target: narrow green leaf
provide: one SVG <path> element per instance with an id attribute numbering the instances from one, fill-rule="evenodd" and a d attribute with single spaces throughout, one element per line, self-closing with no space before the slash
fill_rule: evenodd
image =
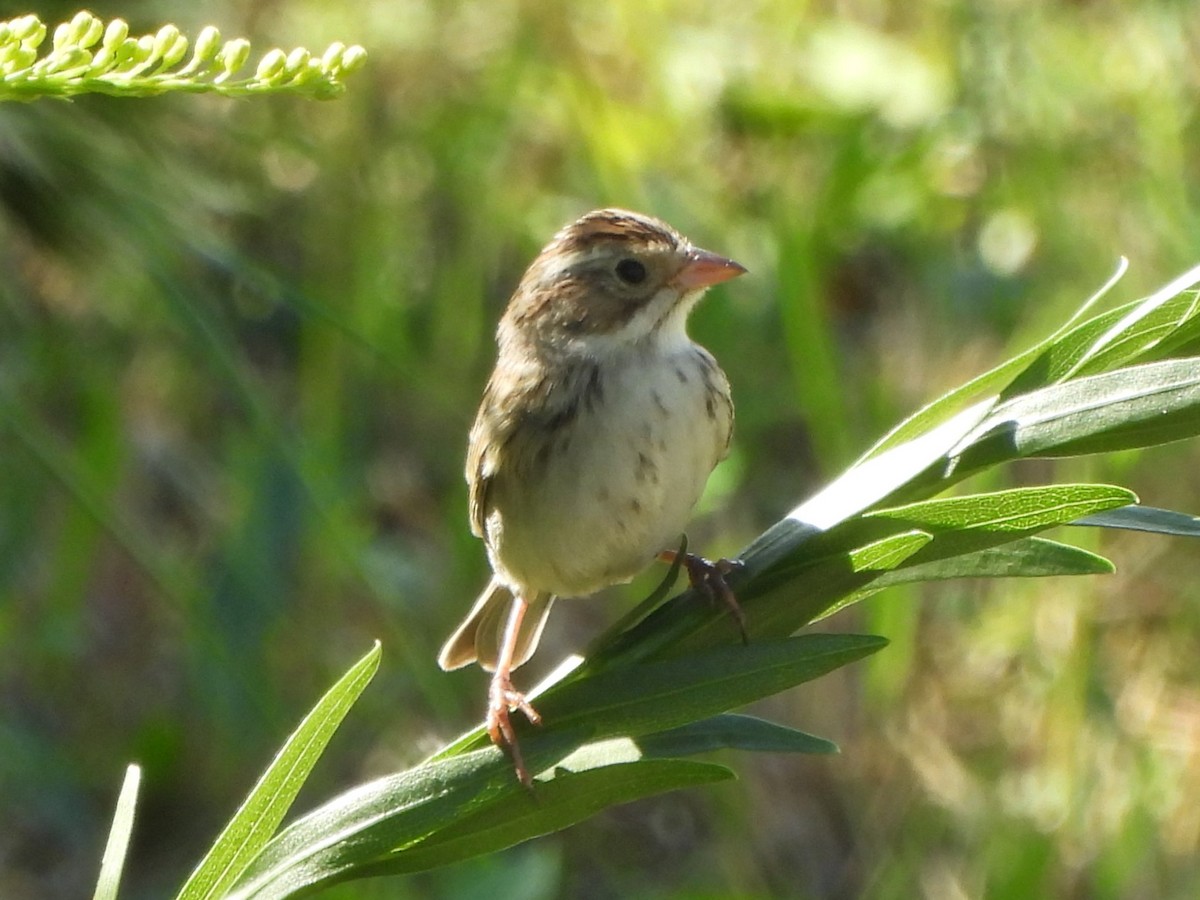
<path id="1" fill-rule="evenodd" d="M 538 783 L 534 796 L 525 793 L 493 803 L 472 815 L 466 816 L 425 842 L 390 855 L 352 872 L 354 878 L 419 871 L 502 849 L 531 838 L 561 830 L 587 818 L 608 807 L 665 792 L 732 779 L 735 775 L 727 768 L 716 764 L 676 759 L 645 759 L 613 763 L 577 771 L 560 770 L 552 780 Z"/>
<path id="2" fill-rule="evenodd" d="M 628 737 L 583 744 L 578 734 L 545 733 L 534 734 L 522 744 L 531 767 L 552 770 L 537 781 L 532 792 L 518 785 L 509 760 L 494 746 L 433 762 L 355 788 L 295 822 L 273 839 L 243 876 L 229 900 L 289 897 L 317 885 L 390 872 L 414 871 L 501 848 L 569 825 L 605 806 L 657 792 L 731 777 L 724 767 L 659 760 L 655 766 L 628 768 L 642 760 L 642 753 Z"/>
<path id="3" fill-rule="evenodd" d="M 1006 400 L 1075 377 L 1096 374 L 1132 361 L 1169 337 L 1197 314 L 1200 304 L 1194 291 L 1169 295 L 1167 301 L 1157 305 L 1161 292 L 1145 300 L 1123 306 L 1083 322 L 1050 343 L 1030 366 L 1003 391 L 1001 399 Z M 1149 306 L 1149 312 L 1135 320 L 1129 320 Z M 1113 329 L 1123 323 L 1124 331 L 1114 336 Z"/>
<path id="4" fill-rule="evenodd" d="M 782 579 L 794 577 L 798 571 L 827 563 L 850 574 L 868 570 L 854 560 L 886 552 L 893 539 L 906 550 L 896 564 L 912 565 L 997 545 L 1100 511 L 1116 508 L 1137 500 L 1127 489 L 1105 485 L 1051 485 L 920 501 L 873 511 L 819 534 L 793 548 L 791 555 L 780 558 L 770 572 L 755 572 L 756 579 L 740 595 L 750 598 L 771 588 Z M 819 577 L 830 580 L 831 574 L 827 568 Z M 931 534 L 932 540 L 918 536 Z"/>
<path id="5" fill-rule="evenodd" d="M 373 862 L 402 848 L 413 846 L 441 829 L 502 797 L 517 803 L 519 794 L 526 793 L 514 776 L 512 766 L 498 748 L 491 747 L 425 763 L 411 769 L 358 786 L 328 802 L 285 828 L 263 848 L 236 884 L 229 900 L 286 896 Z M 523 744 L 527 763 L 539 770 L 561 759 L 582 743 L 579 734 L 541 734 Z"/>
<path id="6" fill-rule="evenodd" d="M 952 452 L 952 465 L 971 471 L 1026 456 L 1064 456 L 1149 446 L 1200 434 L 1200 358 L 1184 358 L 1144 364 L 1057 385 L 1016 398 L 996 407 Z"/>
<path id="7" fill-rule="evenodd" d="M 224 896 L 275 832 L 334 732 L 378 669 L 381 653 L 380 645 L 377 641 L 373 648 L 348 671 L 318 702 L 288 739 L 215 842 L 193 872 L 178 895 L 179 900 L 213 900 Z"/>
<path id="8" fill-rule="evenodd" d="M 897 568 L 881 574 L 866 587 L 848 595 L 820 615 L 823 618 L 888 588 L 900 584 L 966 578 L 1036 577 L 1110 574 L 1116 569 L 1106 558 L 1079 548 L 1042 538 L 1029 537 L 968 553 Z"/>
<path id="9" fill-rule="evenodd" d="M 140 767 L 131 764 L 127 769 L 118 798 L 111 828 L 102 859 L 101 867 L 93 900 L 116 900 L 124 864 L 127 854 L 135 816 L 135 810 L 141 775 Z"/>
<path id="10" fill-rule="evenodd" d="M 852 571 L 857 572 L 891 570 L 902 563 L 933 540 L 933 536 L 927 532 L 915 529 L 887 536 L 851 551 L 849 558 Z"/>
<path id="11" fill-rule="evenodd" d="M 1126 489 L 1107 485 L 1074 484 L 1012 489 L 985 494 L 931 500 L 878 511 L 865 517 L 868 521 L 881 520 L 907 527 L 917 527 L 934 534 L 934 539 L 907 559 L 903 565 L 912 566 L 950 559 L 1014 541 L 1055 526 L 1069 523 L 1081 517 L 1136 502 L 1136 496 Z"/>
<path id="12" fill-rule="evenodd" d="M 780 525 L 786 532 L 798 525 L 803 528 L 825 531 L 886 498 L 918 479 L 921 474 L 936 466 L 939 478 L 944 458 L 978 428 L 989 416 L 995 398 L 975 404 L 922 435 L 884 450 L 859 462 L 817 494 L 794 509 Z M 781 552 L 786 553 L 795 547 L 795 534 L 778 532 L 774 527 L 752 543 L 741 557 L 748 564 L 767 568 Z"/>
<path id="13" fill-rule="evenodd" d="M 1174 511 L 1137 505 L 1130 505 L 1124 507 L 1083 517 L 1071 523 L 1072 525 L 1111 528 L 1149 532 L 1184 537 L 1200 537 L 1200 517 Z"/>
<path id="14" fill-rule="evenodd" d="M 837 745 L 831 741 L 752 716 L 730 713 L 638 738 L 636 742 L 646 756 L 673 758 L 724 749 L 735 749 L 755 752 L 829 754 L 838 752 Z"/>
<path id="15" fill-rule="evenodd" d="M 1169 339 L 1195 317 L 1200 307 L 1200 297 L 1195 290 L 1188 290 L 1147 311 L 1143 317 L 1130 322 L 1116 322 L 1111 330 L 1125 328 L 1120 333 L 1101 335 L 1096 344 L 1069 374 L 1072 378 L 1102 373 L 1136 361 L 1163 342 Z M 1131 317 L 1143 311 L 1139 309 L 1132 312 Z M 1106 344 L 1101 343 L 1106 339 L 1110 341 Z"/>
<path id="16" fill-rule="evenodd" d="M 666 599 L 678 578 L 687 552 L 688 540 L 684 533 L 675 557 L 659 585 L 647 596 L 595 640 L 597 644 L 610 635 L 617 634 L 627 630 L 643 619 Z"/>
<path id="17" fill-rule="evenodd" d="M 1054 526 L 1066 524 L 1087 515 L 1135 502 L 1135 495 L 1123 488 L 1105 485 L 1053 485 L 922 501 L 874 511 L 796 544 L 790 556 L 781 557 L 772 569 L 754 573 L 751 582 L 739 589 L 751 634 L 776 635 L 791 632 L 876 592 L 891 583 L 883 567 L 871 572 L 857 567 L 850 561 L 865 548 L 886 547 L 892 535 L 906 541 L 909 535 L 927 534 L 933 537 L 896 562 L 894 571 L 899 572 L 1005 545 Z M 713 637 L 714 623 L 694 626 L 695 635 L 674 635 L 674 644 L 688 650 Z"/>
<path id="18" fill-rule="evenodd" d="M 539 712 L 557 727 L 586 726 L 596 735 L 619 734 L 636 735 L 657 732 L 721 713 L 812 679 L 882 649 L 888 641 L 871 635 L 806 635 L 778 640 L 753 641 L 748 645 L 722 646 L 680 657 L 607 670 L 591 677 L 570 682 L 548 692 L 539 701 Z"/>
<path id="19" fill-rule="evenodd" d="M 1131 360 L 1154 344 L 1168 336 L 1171 330 L 1195 314 L 1195 306 L 1185 314 L 1161 316 L 1161 309 L 1181 294 L 1196 299 L 1192 290 L 1200 279 L 1200 265 L 1179 276 L 1139 303 L 1120 320 L 1112 325 L 1109 331 L 1099 337 L 1081 364 L 1080 370 L 1097 371 Z M 1176 320 L 1172 328 L 1162 332 L 1161 327 L 1172 320 Z"/>
<path id="20" fill-rule="evenodd" d="M 1039 359 L 1045 350 L 1074 328 L 1085 312 L 1097 303 L 1121 279 L 1129 265 L 1123 257 L 1113 275 L 1052 335 L 1025 351 L 942 396 L 902 422 L 880 440 L 855 464 L 855 468 L 886 450 L 928 433 L 966 404 L 991 395 L 984 403 L 990 405 L 1011 381 Z"/>
<path id="21" fill-rule="evenodd" d="M 902 583 L 967 578 L 1037 577 L 1109 574 L 1116 570 L 1107 558 L 1080 548 L 1039 537 L 1029 537 L 974 552 L 896 569 L 882 575 L 871 586 L 880 588 Z"/>
<path id="22" fill-rule="evenodd" d="M 1068 484 L 1018 488 L 986 493 L 928 500 L 880 510 L 868 514 L 863 518 L 896 522 L 932 533 L 981 529 L 1014 533 L 1025 533 L 1073 521 L 1082 516 L 1136 502 L 1136 496 L 1125 488 L 1107 485 L 1085 484 Z"/>
<path id="23" fill-rule="evenodd" d="M 871 570 L 854 571 L 849 558 L 850 551 L 890 532 L 886 529 L 868 530 L 864 540 L 848 540 L 846 533 L 862 538 L 862 521 L 856 518 L 827 533 L 804 530 L 800 524 L 788 519 L 783 523 L 796 529 L 790 557 L 778 559 L 773 566 L 761 568 L 761 559 L 729 581 L 744 611 L 752 647 L 765 640 L 780 639 L 793 634 L 838 598 L 862 587 L 879 574 Z M 739 635 L 728 613 L 694 591 L 687 591 L 662 606 L 631 630 L 596 648 L 583 665 L 569 676 L 568 680 L 581 680 L 610 670 L 688 654 L 700 654 L 714 647 L 725 647 Z M 779 550 L 788 547 L 786 539 L 780 539 Z"/>

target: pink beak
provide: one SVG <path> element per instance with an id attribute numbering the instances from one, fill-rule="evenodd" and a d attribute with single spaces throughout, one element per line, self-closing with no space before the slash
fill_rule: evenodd
<path id="1" fill-rule="evenodd" d="M 729 259 L 702 249 L 693 249 L 688 253 L 687 261 L 679 272 L 671 280 L 672 284 L 685 290 L 691 290 L 709 287 L 731 279 L 743 274 L 747 271 L 742 265 Z"/>

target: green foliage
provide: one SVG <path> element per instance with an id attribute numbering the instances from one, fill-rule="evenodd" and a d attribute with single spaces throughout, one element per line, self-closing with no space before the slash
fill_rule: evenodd
<path id="1" fill-rule="evenodd" d="M 175 25 L 163 25 L 154 35 L 130 36 L 128 24 L 119 18 L 106 23 L 83 10 L 54 28 L 50 52 L 38 56 L 49 29 L 37 16 L 30 14 L 0 23 L 0 100 L 30 100 L 41 97 L 70 97 L 93 92 L 126 97 L 150 96 L 172 92 L 207 93 L 238 96 L 289 92 L 326 100 L 344 91 L 343 77 L 361 66 L 367 57 L 363 47 L 334 43 L 318 56 L 301 47 L 288 52 L 275 48 L 263 55 L 251 76 L 236 77 L 251 55 L 251 42 L 240 38 L 223 42 L 219 30 L 208 25 L 199 34 L 188 58 L 189 41 Z"/>
<path id="2" fill-rule="evenodd" d="M 514 780 L 510 762 L 497 748 L 462 741 L 415 769 L 354 789 L 298 821 L 265 846 L 233 897 L 286 897 L 312 886 L 350 878 L 418 870 L 488 852 L 570 825 L 611 805 L 681 787 L 732 777 L 724 767 L 681 760 L 680 755 L 742 743 L 776 751 L 826 751 L 825 743 L 774 729 L 765 741 L 763 722 L 720 716 L 708 727 L 703 723 L 715 714 L 815 677 L 883 647 L 881 638 L 819 635 L 711 651 L 706 654 L 631 667 L 575 683 L 545 695 L 540 704 L 556 725 L 522 737 L 524 752 L 532 767 L 544 773 L 531 793 Z"/>

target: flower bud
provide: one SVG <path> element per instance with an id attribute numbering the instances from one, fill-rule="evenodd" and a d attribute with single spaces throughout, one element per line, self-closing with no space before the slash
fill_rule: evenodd
<path id="1" fill-rule="evenodd" d="M 308 50 L 302 47 L 297 47 L 287 56 L 285 66 L 285 71 L 287 75 L 292 76 L 299 74 L 307 65 L 311 57 L 311 55 Z"/>
<path id="2" fill-rule="evenodd" d="M 177 39 L 181 35 L 179 30 L 174 24 L 168 24 L 161 27 L 154 38 L 152 53 L 152 58 L 157 60 L 165 56 L 173 47 Z"/>
<path id="3" fill-rule="evenodd" d="M 30 68 L 37 61 L 38 51 L 34 48 L 21 44 L 8 53 L 4 68 L 4 72 L 19 72 Z"/>
<path id="4" fill-rule="evenodd" d="M 22 43 L 31 48 L 38 48 L 47 34 L 46 26 L 34 15 L 31 14 L 12 20 L 10 24 L 13 33 Z"/>
<path id="5" fill-rule="evenodd" d="M 251 48 L 250 42 L 242 37 L 227 42 L 222 49 L 220 56 L 224 72 L 222 79 L 228 78 L 244 65 L 249 55 Z"/>
<path id="6" fill-rule="evenodd" d="M 97 17 L 86 11 L 81 11 L 72 19 L 73 43 L 83 48 L 89 48 L 97 42 L 104 32 L 103 22 Z"/>
<path id="7" fill-rule="evenodd" d="M 120 18 L 116 18 L 111 21 L 105 30 L 103 40 L 103 47 L 115 53 L 116 49 L 127 39 L 129 30 L 128 24 Z"/>
<path id="8" fill-rule="evenodd" d="M 52 53 L 56 54 L 60 52 L 65 48 L 73 44 L 73 28 L 71 23 L 60 23 L 54 29 L 52 41 Z"/>
<path id="9" fill-rule="evenodd" d="M 72 46 L 54 55 L 52 71 L 56 73 L 61 73 L 90 68 L 92 62 L 92 54 L 87 50 L 77 46 Z"/>
<path id="10" fill-rule="evenodd" d="M 338 67 L 341 57 L 346 51 L 345 45 L 341 42 L 335 42 L 328 47 L 322 56 L 321 61 L 322 69 L 327 72 L 331 71 Z"/>
<path id="11" fill-rule="evenodd" d="M 202 65 L 212 62 L 216 57 L 221 45 L 221 38 L 219 30 L 215 27 L 210 25 L 203 28 L 197 38 L 194 46 L 192 62 L 197 65 Z"/>
<path id="12" fill-rule="evenodd" d="M 287 61 L 286 55 L 279 48 L 274 48 L 264 55 L 256 69 L 255 80 L 263 82 L 271 82 L 284 71 Z"/>
<path id="13" fill-rule="evenodd" d="M 126 37 L 120 44 L 116 46 L 113 55 L 114 58 L 112 68 L 117 69 L 124 69 L 137 62 L 139 51 L 139 46 L 137 40 Z"/>
<path id="14" fill-rule="evenodd" d="M 367 58 L 367 51 L 361 45 L 352 45 L 342 54 L 340 62 L 340 72 L 347 73 L 359 69 L 365 62 Z"/>

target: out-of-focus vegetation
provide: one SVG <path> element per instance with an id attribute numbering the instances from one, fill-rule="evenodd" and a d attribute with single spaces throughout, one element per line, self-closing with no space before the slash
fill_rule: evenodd
<path id="1" fill-rule="evenodd" d="M 467 429 L 492 359 L 491 330 L 523 266 L 563 220 L 605 203 L 645 209 L 747 265 L 753 275 L 715 292 L 695 314 L 693 332 L 723 360 L 739 407 L 734 456 L 715 476 L 690 540 L 711 555 L 734 552 L 912 409 L 1044 334 L 1109 274 L 1118 253 L 1134 262 L 1117 295 L 1132 298 L 1200 260 L 1196 156 L 1200 9 L 1189 3 L 946 2 L 938 4 L 371 2 L 349 6 L 310 1 L 200 9 L 170 2 L 92 6 L 142 33 L 170 20 L 192 34 L 209 21 L 266 46 L 362 42 L 372 57 L 340 101 L 94 98 L 0 108 L 0 897 L 85 896 L 93 883 L 121 774 L 130 759 L 145 767 L 126 896 L 162 897 L 178 885 L 303 711 L 377 636 L 384 662 L 300 798 L 304 809 L 342 787 L 415 762 L 482 714 L 483 677 L 436 671 L 434 650 L 485 581 L 486 561 L 467 528 L 461 466 Z M 1146 535 L 1079 532 L 1119 565 L 1114 577 L 893 589 L 824 624 L 885 634 L 894 644 L 865 664 L 768 702 L 771 717 L 839 740 L 841 757 L 742 759 L 743 781 L 628 806 L 553 838 L 417 878 L 334 888 L 329 897 L 511 896 L 1058 896 L 1188 898 L 1200 894 L 1200 619 L 1194 544 Z M 1200 449 L 1195 443 L 1096 460 L 1028 463 L 969 486 L 1112 479 L 1137 491 L 1144 503 L 1200 512 Z M 527 682 L 624 610 L 639 587 L 564 605 Z M 74 7 L 2 8 L 57 21 Z"/>

